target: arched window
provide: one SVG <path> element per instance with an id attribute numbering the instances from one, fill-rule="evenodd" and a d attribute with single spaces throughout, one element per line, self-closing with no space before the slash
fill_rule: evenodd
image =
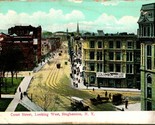
<path id="1" fill-rule="evenodd" d="M 152 83 L 152 79 L 150 74 L 147 74 L 147 83 L 153 84 Z"/>

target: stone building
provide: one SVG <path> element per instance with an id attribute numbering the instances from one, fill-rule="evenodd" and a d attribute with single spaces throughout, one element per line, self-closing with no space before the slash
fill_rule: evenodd
<path id="1" fill-rule="evenodd" d="M 155 72 L 155 3 L 150 3 L 152 4 L 148 4 L 142 5 L 140 16 L 138 22 L 139 27 L 138 32 L 138 36 L 139 40 L 141 43 L 141 62 L 140 66 L 141 74 L 141 110 L 155 110 Z"/>
<path id="2" fill-rule="evenodd" d="M 49 43 L 50 47 L 50 52 L 52 52 L 59 48 L 60 48 L 60 47 L 62 43 L 61 38 L 57 37 L 50 37 L 52 38 L 48 38 Z"/>
<path id="3" fill-rule="evenodd" d="M 140 44 L 138 40 L 137 41 L 137 36 L 133 34 L 121 33 L 119 34 L 107 34 L 103 36 L 99 35 L 95 35 L 83 37 L 82 48 L 82 62 L 85 68 L 84 69 L 84 76 L 86 83 L 90 86 L 106 87 L 127 88 L 140 88 Z"/>

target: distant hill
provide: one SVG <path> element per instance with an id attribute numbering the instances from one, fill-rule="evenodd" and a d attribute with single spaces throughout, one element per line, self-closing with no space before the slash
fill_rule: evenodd
<path id="1" fill-rule="evenodd" d="M 8 30 L 0 29 L 0 33 L 3 33 L 8 34 Z"/>
<path id="2" fill-rule="evenodd" d="M 42 34 L 42 38 L 48 38 L 52 37 L 52 34 L 54 33 L 47 31 L 43 31 Z"/>

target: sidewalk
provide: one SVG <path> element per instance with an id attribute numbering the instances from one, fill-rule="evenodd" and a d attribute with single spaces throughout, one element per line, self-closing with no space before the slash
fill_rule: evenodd
<path id="1" fill-rule="evenodd" d="M 6 110 L 6 112 L 11 112 L 15 111 L 16 108 L 19 103 L 24 104 L 22 105 L 29 105 L 27 104 L 31 105 L 29 107 L 31 107 L 31 110 L 29 111 L 38 111 L 39 110 L 40 112 L 41 109 L 33 103 L 26 97 L 23 97 L 23 100 L 20 100 L 21 93 L 22 91 L 22 93 L 27 91 L 27 89 L 32 78 L 32 76 L 25 76 L 25 77 L 17 89 L 17 91 L 14 96 L 14 98 L 9 105 Z M 21 92 L 19 90 L 19 88 L 21 88 Z M 25 107 L 27 108 L 29 106 Z"/>
<path id="2" fill-rule="evenodd" d="M 47 62 L 53 58 L 54 58 L 54 57 L 53 53 L 50 54 L 53 56 L 47 59 L 46 57 L 45 62 L 39 63 L 37 67 L 36 67 L 32 70 L 34 73 L 37 72 L 42 69 L 42 68 Z M 54 54 L 56 53 L 55 51 Z"/>
<path id="3" fill-rule="evenodd" d="M 128 108 L 126 110 L 125 105 L 114 106 L 118 109 L 121 110 L 123 107 L 124 111 L 141 111 L 141 103 L 136 103 L 134 104 L 128 104 Z"/>
<path id="4" fill-rule="evenodd" d="M 16 108 L 18 104 L 20 99 L 19 98 L 20 94 L 18 93 L 16 93 L 13 100 L 11 102 L 5 111 L 6 112 L 11 112 L 15 111 Z"/>
<path id="5" fill-rule="evenodd" d="M 47 62 L 47 60 L 45 60 L 45 62 L 39 63 L 37 68 L 36 66 L 32 71 L 35 72 L 33 73 L 40 71 L 38 70 L 42 70 L 41 69 Z"/>
<path id="6" fill-rule="evenodd" d="M 20 105 L 21 104 L 26 108 L 31 111 L 45 111 L 40 107 L 38 106 L 33 102 L 26 96 L 20 101 Z"/>
<path id="7" fill-rule="evenodd" d="M 115 91 L 130 92 L 141 92 L 141 90 L 135 89 L 121 88 L 111 88 L 103 87 L 97 88 L 99 87 L 92 87 L 94 86 L 90 87 L 89 86 L 87 87 L 83 84 L 84 82 L 82 76 L 81 78 L 81 74 L 83 66 L 78 63 L 73 63 L 77 66 L 76 67 L 72 67 L 74 71 L 75 69 L 77 73 L 78 72 L 77 69 L 78 66 L 80 70 L 80 73 L 78 75 L 73 73 L 72 71 L 73 79 L 71 77 L 71 84 L 73 88 L 80 89 L 86 89 L 93 90 L 93 88 L 96 90 L 101 90 L 110 91 L 108 90 Z M 76 83 L 77 85 L 78 86 L 75 85 Z M 78 82 L 79 81 L 81 82 Z"/>
<path id="8" fill-rule="evenodd" d="M 15 111 L 16 108 L 19 103 L 23 105 L 25 107 L 31 111 L 43 111 L 43 109 L 30 100 L 27 96 L 23 96 L 22 100 L 20 99 L 21 97 L 21 92 L 24 93 L 22 92 L 27 92 L 27 90 L 32 79 L 33 78 L 32 73 L 33 72 L 37 72 L 46 64 L 48 60 L 46 59 L 44 63 L 43 61 L 41 65 L 41 63 L 38 64 L 38 67 L 36 67 L 31 71 L 29 71 L 23 74 L 18 74 L 25 77 L 24 78 L 23 80 L 18 87 L 16 91 L 15 95 L 2 95 L 2 97 L 7 98 L 14 98 L 9 105 L 6 110 L 6 112 L 11 112 Z"/>
<path id="9" fill-rule="evenodd" d="M 15 95 L 7 94 L 1 94 L 1 98 L 14 98 Z"/>
<path id="10" fill-rule="evenodd" d="M 93 90 L 93 88 L 96 90 L 102 90 L 109 91 L 107 90 L 115 91 L 130 92 L 140 92 L 142 91 L 137 89 L 121 88 L 114 88 L 100 87 L 101 88 L 95 87 L 91 87 L 93 86 L 89 87 L 88 85 L 88 87 L 84 85 L 84 80 L 81 75 L 82 75 L 83 70 L 83 66 L 81 62 L 82 58 L 81 50 L 77 50 L 79 51 L 75 54 L 74 52 L 73 61 L 73 66 L 71 63 L 71 71 L 73 78 L 71 78 L 71 84 L 73 88 L 80 89 L 89 89 Z"/>

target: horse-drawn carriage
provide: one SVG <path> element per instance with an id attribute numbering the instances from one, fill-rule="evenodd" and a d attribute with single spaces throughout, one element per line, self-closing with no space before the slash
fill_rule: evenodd
<path id="1" fill-rule="evenodd" d="M 86 106 L 83 101 L 84 100 L 78 97 L 71 97 L 71 109 L 74 111 L 88 111 L 89 107 L 90 106 Z"/>

